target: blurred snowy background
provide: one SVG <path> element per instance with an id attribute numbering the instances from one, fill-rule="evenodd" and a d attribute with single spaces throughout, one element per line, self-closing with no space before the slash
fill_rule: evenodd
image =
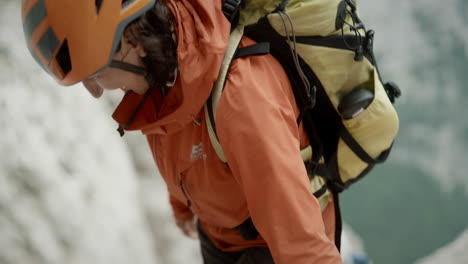
<path id="1" fill-rule="evenodd" d="M 183 237 L 173 222 L 164 185 L 157 171 L 143 137 L 138 133 L 128 133 L 122 140 L 115 130 L 116 126 L 110 116 L 121 95 L 116 92 L 106 94 L 103 100 L 94 100 L 81 86 L 59 87 L 36 64 L 25 47 L 21 25 L 20 0 L 0 0 L 0 158 L 0 264 L 151 263 L 201 263 L 197 242 Z M 361 15 L 368 28 L 377 30 L 375 48 L 384 78 L 396 81 L 403 90 L 403 96 L 396 104 L 402 123 L 399 137 L 389 161 L 374 171 L 366 180 L 352 188 L 342 199 L 345 222 L 354 229 L 347 228 L 343 248 L 347 264 L 362 263 L 366 251 L 374 263 L 468 263 L 468 177 L 468 120 L 465 116 L 468 76 L 468 2 L 464 0 L 420 0 L 406 1 L 360 0 Z"/>

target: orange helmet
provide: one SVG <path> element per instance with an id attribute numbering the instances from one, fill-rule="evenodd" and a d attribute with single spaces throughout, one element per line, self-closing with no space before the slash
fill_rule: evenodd
<path id="1" fill-rule="evenodd" d="M 28 47 L 32 55 L 42 68 L 55 78 L 62 85 L 71 85 L 79 82 L 109 65 L 118 46 L 125 27 L 131 22 L 155 5 L 156 0 L 22 0 L 22 17 L 24 33 Z"/>

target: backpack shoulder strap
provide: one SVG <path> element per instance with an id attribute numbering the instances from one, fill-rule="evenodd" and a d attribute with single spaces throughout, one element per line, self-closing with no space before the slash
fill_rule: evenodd
<path id="1" fill-rule="evenodd" d="M 207 128 L 211 143 L 221 161 L 227 163 L 226 159 L 217 135 L 215 123 L 216 110 L 224 88 L 227 76 L 231 63 L 235 58 L 254 55 L 269 53 L 270 48 L 268 42 L 257 43 L 256 45 L 240 49 L 238 47 L 241 40 L 244 34 L 244 26 L 240 25 L 231 32 L 227 49 L 224 57 L 221 66 L 217 80 L 214 85 L 210 97 L 204 105 L 204 109 Z M 301 156 L 304 161 L 310 160 L 312 156 L 312 150 L 311 146 L 309 146 L 301 151 Z"/>
<path id="2" fill-rule="evenodd" d="M 208 131 L 211 142 L 218 156 L 223 162 L 227 162 L 220 144 L 216 131 L 215 122 L 216 112 L 218 105 L 224 86 L 229 69 L 232 61 L 243 35 L 244 28 L 242 25 L 237 27 L 231 32 L 227 49 L 223 59 L 217 80 L 214 85 L 210 97 L 204 106 L 205 117 Z"/>

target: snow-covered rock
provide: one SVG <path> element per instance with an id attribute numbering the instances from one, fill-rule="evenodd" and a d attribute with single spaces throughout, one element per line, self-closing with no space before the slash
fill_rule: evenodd
<path id="1" fill-rule="evenodd" d="M 1 110 L 0 129 L 0 221 L 0 263 L 155 263 L 147 227 L 138 194 L 139 182 L 126 145 L 117 136 L 108 136 L 112 123 L 108 119 L 105 109 L 75 87 L 56 87 L 52 82 L 33 73 L 24 78 L 28 66 L 21 68 L 0 62 L 0 71 L 9 75 L 1 74 L 0 105 Z"/>

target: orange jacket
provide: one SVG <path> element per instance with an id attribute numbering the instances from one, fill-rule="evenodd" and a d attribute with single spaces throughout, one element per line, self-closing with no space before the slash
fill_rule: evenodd
<path id="1" fill-rule="evenodd" d="M 207 234 L 219 248 L 229 251 L 254 246 L 269 246 L 276 263 L 308 263 L 341 263 L 341 259 L 333 241 L 334 225 L 333 209 L 330 205 L 322 214 L 318 201 L 309 191 L 309 183 L 305 167 L 301 159 L 299 149 L 307 145 L 305 133 L 296 124 L 298 112 L 290 84 L 280 64 L 270 55 L 248 57 L 234 60 L 216 115 L 217 132 L 229 165 L 220 161 L 211 145 L 203 112 L 203 106 L 210 94 L 213 84 L 216 79 L 227 44 L 230 26 L 221 11 L 220 1 L 192 0 L 172 0 L 169 5 L 175 15 L 178 35 L 179 78 L 163 101 L 155 89 L 131 125 L 130 130 L 140 129 L 146 136 L 156 163 L 167 185 L 175 217 L 180 220 L 192 219 L 193 215 L 198 216 Z M 142 98 L 136 94 L 128 92 L 113 115 L 120 124 L 125 124 Z M 235 228 L 250 217 L 261 235 L 254 242 L 243 239 Z M 243 38 L 241 46 L 253 45 L 253 40 Z"/>

